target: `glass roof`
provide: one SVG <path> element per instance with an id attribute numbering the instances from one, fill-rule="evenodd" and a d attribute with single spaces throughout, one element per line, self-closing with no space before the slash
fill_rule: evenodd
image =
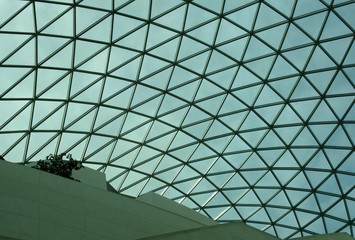
<path id="1" fill-rule="evenodd" d="M 185 0 L 49 0 L 27 1 L 0 0 L 0 7 L 0 144 L 0 153 L 9 161 L 26 163 L 42 159 L 50 153 L 70 153 L 89 167 L 106 173 L 108 182 L 121 193 L 136 197 L 151 190 L 221 222 L 240 220 L 281 238 L 286 238 L 342 231 L 354 235 L 355 201 L 355 157 L 354 153 L 355 135 L 355 42 L 355 2 L 346 0 L 241 0 Z"/>

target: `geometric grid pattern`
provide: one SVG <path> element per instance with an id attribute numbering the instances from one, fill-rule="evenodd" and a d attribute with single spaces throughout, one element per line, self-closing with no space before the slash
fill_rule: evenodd
<path id="1" fill-rule="evenodd" d="M 110 184 L 121 193 L 136 197 L 151 190 L 189 207 L 222 223 L 239 220 L 279 237 L 285 238 L 343 231 L 354 236 L 355 200 L 355 137 L 355 39 L 355 2 L 344 0 L 242 0 L 185 1 L 175 0 L 56 0 L 21 1 L 1 0 L 0 5 L 0 92 L 0 153 L 9 161 L 25 163 L 42 159 L 50 153 L 68 152 L 89 167 L 105 173 Z"/>

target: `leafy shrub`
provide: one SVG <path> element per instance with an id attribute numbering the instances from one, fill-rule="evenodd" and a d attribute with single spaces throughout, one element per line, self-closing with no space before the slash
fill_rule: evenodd
<path id="1" fill-rule="evenodd" d="M 71 154 L 60 153 L 59 155 L 53 154 L 48 155 L 45 160 L 39 160 L 35 166 L 33 166 L 33 168 L 50 173 L 74 180 L 79 181 L 79 180 L 73 178 L 72 175 L 72 170 L 78 170 L 84 166 L 78 161 L 72 158 Z M 63 157 L 66 157 L 67 160 L 64 160 Z"/>

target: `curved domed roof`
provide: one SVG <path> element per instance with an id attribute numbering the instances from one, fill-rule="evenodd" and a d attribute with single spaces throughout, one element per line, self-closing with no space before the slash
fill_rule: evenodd
<path id="1" fill-rule="evenodd" d="M 355 18 L 355 2 L 343 0 L 266 0 L 262 1 L 204 0 L 183 1 L 177 0 L 64 0 L 12 1 L 8 0 L 0 2 L 0 140 L 0 153 L 9 161 L 25 163 L 42 159 L 48 154 L 68 152 L 87 166 L 106 173 L 107 179 L 119 192 L 136 197 L 152 190 L 221 222 L 240 220 L 281 238 L 344 231 L 354 236 L 355 198 L 355 157 L 354 153 L 355 133 L 355 45 L 354 40 Z"/>

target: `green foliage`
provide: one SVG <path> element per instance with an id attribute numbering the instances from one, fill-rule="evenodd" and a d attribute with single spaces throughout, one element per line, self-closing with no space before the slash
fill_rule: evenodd
<path id="1" fill-rule="evenodd" d="M 45 160 L 39 160 L 35 166 L 33 166 L 33 168 L 50 173 L 64 177 L 70 179 L 78 181 L 72 177 L 72 169 L 77 170 L 81 168 L 83 168 L 82 163 L 72 158 L 71 154 L 65 155 L 67 154 L 63 153 L 58 155 L 52 154 L 48 155 Z M 64 160 L 63 157 L 66 157 L 67 160 Z"/>

